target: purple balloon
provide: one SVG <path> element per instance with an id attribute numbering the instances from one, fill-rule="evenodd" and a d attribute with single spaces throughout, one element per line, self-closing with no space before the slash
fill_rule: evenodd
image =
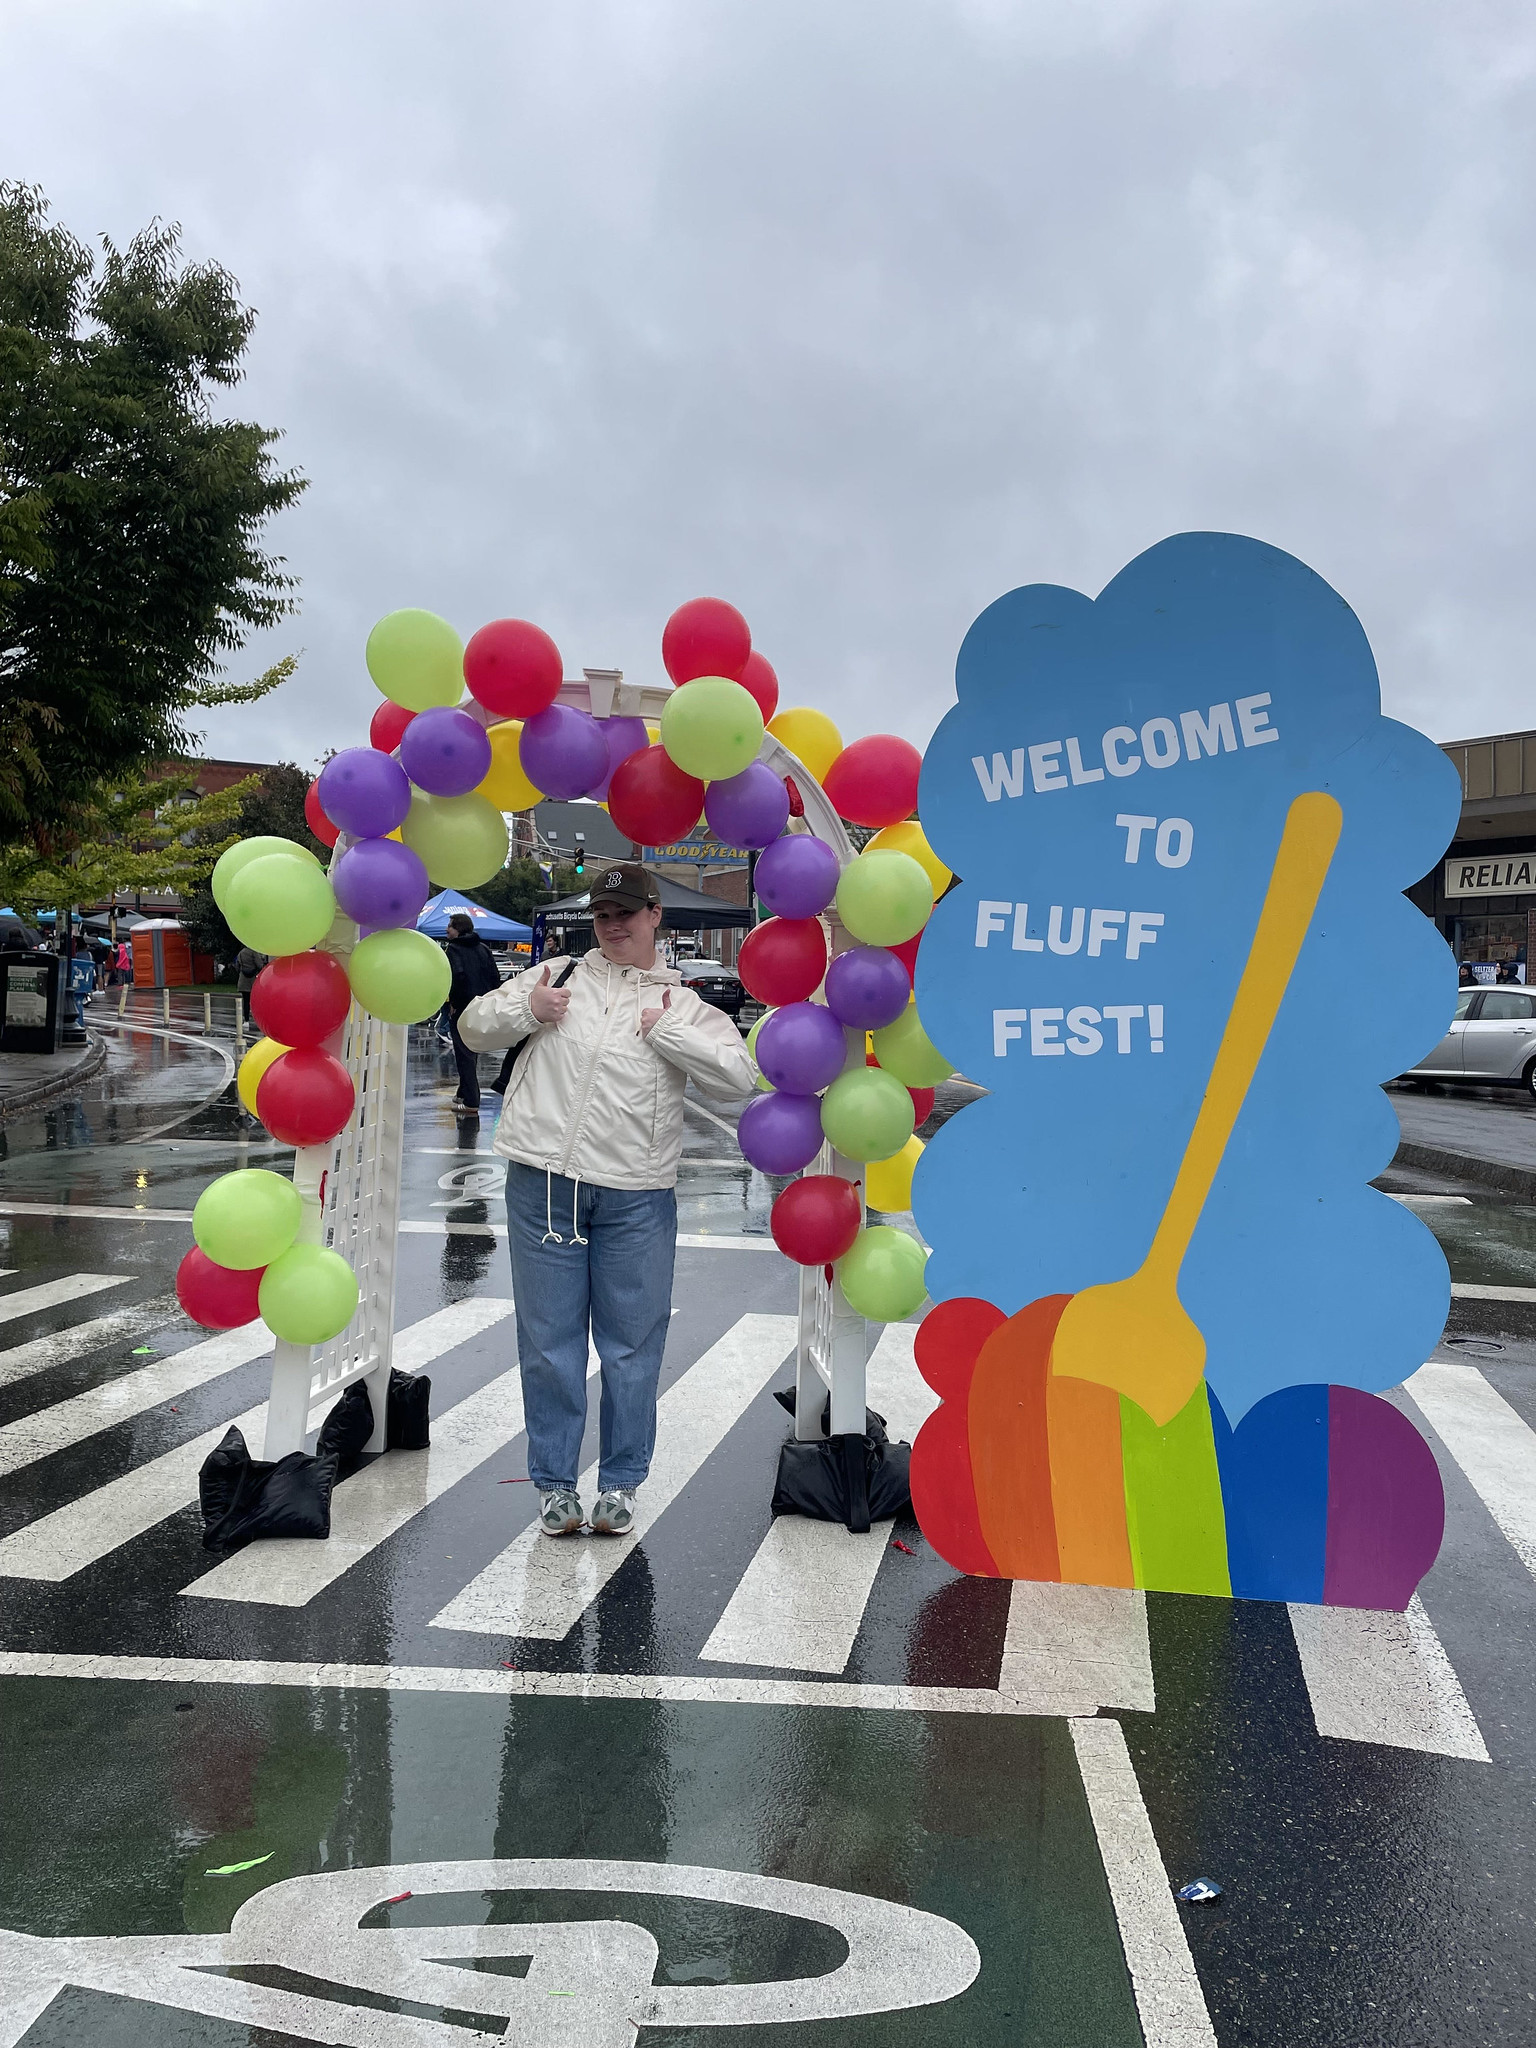
<path id="1" fill-rule="evenodd" d="M 410 808 L 412 781 L 398 761 L 370 746 L 349 748 L 334 755 L 320 771 L 317 787 L 320 806 L 337 829 L 356 839 L 383 837 L 402 823 Z"/>
<path id="2" fill-rule="evenodd" d="M 755 869 L 755 889 L 763 904 L 778 917 L 801 919 L 819 915 L 832 901 L 841 872 L 837 856 L 830 847 L 809 833 L 794 833 L 776 839 L 761 853 Z"/>
<path id="3" fill-rule="evenodd" d="M 418 855 L 405 844 L 382 836 L 359 840 L 342 855 L 331 870 L 330 877 L 339 907 L 364 929 L 413 927 L 431 891 L 427 870 Z"/>
<path id="4" fill-rule="evenodd" d="M 631 754 L 646 748 L 651 741 L 643 719 L 636 717 L 611 717 L 605 721 L 599 721 L 607 752 L 607 768 L 600 782 L 586 792 L 599 801 L 606 801 L 612 776 L 617 766 Z"/>
<path id="5" fill-rule="evenodd" d="M 802 1096 L 813 1095 L 836 1079 L 846 1063 L 848 1047 L 843 1027 L 825 1006 L 806 1001 L 785 1005 L 763 1020 L 756 1041 L 756 1064 L 775 1089 Z"/>
<path id="6" fill-rule="evenodd" d="M 906 1010 L 912 985 L 901 959 L 884 947 L 858 946 L 836 955 L 826 973 L 824 988 L 827 1006 L 843 1025 L 859 1030 L 876 1030 L 895 1021 Z"/>
<path id="7" fill-rule="evenodd" d="M 710 783 L 707 789 L 704 808 L 707 821 L 719 842 L 746 848 L 765 848 L 780 837 L 789 817 L 789 796 L 783 780 L 762 762 L 756 760 L 735 776 Z"/>
<path id="8" fill-rule="evenodd" d="M 588 793 L 608 771 L 607 745 L 600 724 L 588 713 L 570 705 L 555 704 L 523 722 L 519 753 L 525 774 L 535 787 L 551 798 L 568 801 Z"/>
<path id="9" fill-rule="evenodd" d="M 484 727 L 470 714 L 458 708 L 440 706 L 419 712 L 406 727 L 399 744 L 399 759 L 413 785 L 432 794 L 450 797 L 467 794 L 475 789 L 489 771 L 492 758 L 491 743 Z"/>
<path id="10" fill-rule="evenodd" d="M 741 1151 L 750 1164 L 765 1173 L 782 1176 L 797 1173 L 815 1158 L 823 1141 L 819 1101 L 817 1097 L 776 1092 L 757 1096 L 742 1110 L 737 1127 Z"/>

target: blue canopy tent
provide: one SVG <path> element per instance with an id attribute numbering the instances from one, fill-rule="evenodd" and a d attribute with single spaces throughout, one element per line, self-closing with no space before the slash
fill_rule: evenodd
<path id="1" fill-rule="evenodd" d="M 428 901 L 418 918 L 416 928 L 429 936 L 440 938 L 447 936 L 449 917 L 461 913 L 468 916 L 482 939 L 495 942 L 528 943 L 532 936 L 531 928 L 501 916 L 452 889 L 444 889 Z"/>

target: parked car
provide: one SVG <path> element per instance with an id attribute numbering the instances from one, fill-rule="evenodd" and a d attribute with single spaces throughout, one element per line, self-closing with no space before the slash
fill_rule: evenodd
<path id="1" fill-rule="evenodd" d="M 687 959 L 679 961 L 677 970 L 683 983 L 692 989 L 706 1003 L 723 1011 L 739 1025 L 741 1012 L 746 996 L 744 987 L 735 969 L 709 959 Z"/>
<path id="2" fill-rule="evenodd" d="M 1523 1087 L 1536 1099 L 1536 989 L 1511 985 L 1488 987 L 1468 987 L 1458 990 L 1455 1014 L 1444 1037 L 1429 1055 L 1410 1070 L 1406 1078 L 1420 1082 L 1435 1080 L 1460 1081 L 1480 1085 L 1510 1085 Z"/>

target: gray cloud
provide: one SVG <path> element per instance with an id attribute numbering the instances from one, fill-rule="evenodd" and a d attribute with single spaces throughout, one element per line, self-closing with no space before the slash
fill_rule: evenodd
<path id="1" fill-rule="evenodd" d="M 894 728 L 922 742 L 950 700 L 954 650 L 974 613 L 1017 582 L 1051 579 L 1094 592 L 1141 547 L 1189 526 L 1249 531 L 1303 556 L 1355 604 L 1377 649 L 1388 708 L 1442 737 L 1535 724 L 1528 689 L 1533 22 L 1525 7 L 1352 0 L 1278 7 L 1233 0 L 968 0 L 753 7 L 716 0 L 567 0 L 567 5 L 183 4 L 90 0 L 69 9 L 11 1 L 0 95 L 8 170 L 41 181 L 76 231 L 127 234 L 155 213 L 184 222 L 189 250 L 227 262 L 261 316 L 240 409 L 287 430 L 286 453 L 313 481 L 276 536 L 303 583 L 303 613 L 273 644 L 305 648 L 301 676 L 268 706 L 211 721 L 212 751 L 305 759 L 357 739 L 377 699 L 360 660 L 368 625 L 395 604 L 427 604 L 464 630 L 508 612 L 544 623 L 568 661 L 659 676 L 659 628 L 674 603 L 709 590 L 740 604 L 792 701 L 820 703 L 852 734 Z"/>

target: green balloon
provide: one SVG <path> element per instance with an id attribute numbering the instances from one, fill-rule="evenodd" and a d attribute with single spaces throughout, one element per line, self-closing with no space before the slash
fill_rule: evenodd
<path id="1" fill-rule="evenodd" d="M 364 656 L 370 674 L 384 697 L 414 712 L 457 704 L 463 695 L 463 644 L 454 628 L 443 618 L 422 609 L 406 608 L 385 615 L 370 631 Z"/>
<path id="2" fill-rule="evenodd" d="M 869 1320 L 889 1322 L 906 1318 L 919 1306 L 926 1292 L 925 1271 L 927 1255 L 920 1243 L 906 1233 L 890 1225 L 875 1225 L 863 1229 L 835 1269 L 849 1306 Z"/>
<path id="3" fill-rule="evenodd" d="M 270 956 L 279 957 L 307 951 L 328 935 L 336 914 L 335 898 L 328 879 L 316 864 L 304 865 L 274 854 L 250 861 L 227 887 L 223 909 L 228 924 L 240 942 Z"/>
<path id="4" fill-rule="evenodd" d="M 909 1001 L 907 1009 L 889 1025 L 873 1032 L 873 1048 L 881 1067 L 910 1088 L 934 1087 L 954 1073 L 955 1069 L 933 1045 L 922 1027 L 915 1002 Z"/>
<path id="5" fill-rule="evenodd" d="M 508 829 L 504 816 L 489 799 L 477 793 L 445 798 L 413 789 L 411 807 L 401 828 L 402 838 L 426 866 L 430 879 L 439 888 L 470 889 L 485 883 L 505 865 L 509 849 Z"/>
<path id="6" fill-rule="evenodd" d="M 899 945 L 921 931 L 933 909 L 933 890 L 927 873 L 912 856 L 893 849 L 868 849 L 843 869 L 836 893 L 837 913 L 848 932 L 862 943 L 889 947 Z"/>
<path id="7" fill-rule="evenodd" d="M 220 1176 L 205 1189 L 194 1207 L 192 1228 L 196 1243 L 216 1265 L 242 1271 L 266 1266 L 286 1251 L 296 1236 L 302 1216 L 302 1201 L 292 1182 L 266 1169 L 242 1169 Z"/>
<path id="8" fill-rule="evenodd" d="M 219 909 L 224 911 L 226 894 L 234 878 L 251 862 L 270 855 L 294 858 L 318 870 L 321 865 L 309 849 L 288 839 L 270 836 L 257 836 L 242 841 L 226 850 L 214 867 L 210 880 L 211 892 Z"/>
<path id="9" fill-rule="evenodd" d="M 304 1345 L 321 1344 L 340 1334 L 355 1313 L 359 1297 L 359 1282 L 344 1258 L 335 1251 L 308 1244 L 292 1246 L 269 1265 L 259 1285 L 258 1300 L 261 1317 L 278 1340 Z"/>
<path id="10" fill-rule="evenodd" d="M 846 1070 L 829 1086 L 822 1098 L 821 1118 L 823 1131 L 834 1148 L 846 1157 L 859 1162 L 887 1159 L 900 1150 L 914 1132 L 915 1110 L 909 1090 L 891 1074 L 868 1066 Z"/>
<path id="11" fill-rule="evenodd" d="M 386 929 L 373 934 L 356 945 L 347 963 L 353 994 L 364 1009 L 385 1023 L 408 1024 L 425 1020 L 439 1010 L 449 994 L 452 973 L 442 948 L 424 934 L 410 929 Z"/>
<path id="12" fill-rule="evenodd" d="M 761 711 L 755 699 L 741 684 L 721 677 L 705 677 L 675 688 L 663 710 L 660 727 L 662 744 L 670 759 L 686 773 L 706 782 L 730 778 L 742 772 L 756 759 L 762 743 L 764 727 Z"/>
<path id="13" fill-rule="evenodd" d="M 773 1009 L 766 1009 L 750 1028 L 746 1042 L 746 1048 L 750 1057 L 755 1061 L 758 1034 L 768 1018 L 774 1014 Z M 773 1084 L 759 1072 L 755 1084 L 758 1090 L 765 1092 L 773 1092 Z"/>

